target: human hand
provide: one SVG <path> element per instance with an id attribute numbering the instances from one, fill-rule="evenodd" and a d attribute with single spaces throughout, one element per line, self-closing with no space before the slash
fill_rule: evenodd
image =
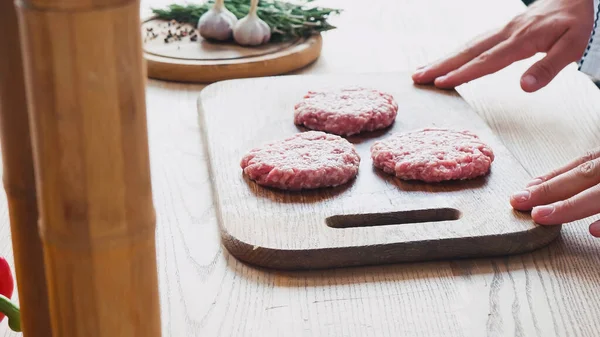
<path id="1" fill-rule="evenodd" d="M 537 178 L 528 184 L 525 190 L 514 194 L 510 200 L 511 204 L 515 209 L 525 211 L 531 210 L 532 218 L 536 223 L 544 225 L 555 225 L 583 219 L 600 213 L 600 148 L 583 156 L 552 172 Z M 589 231 L 593 236 L 600 237 L 600 220 L 590 224 Z"/>
<path id="2" fill-rule="evenodd" d="M 587 46 L 592 30 L 594 18 L 593 0 L 537 0 L 525 12 L 515 17 L 505 26 L 487 33 L 475 39 L 458 51 L 432 64 L 418 69 L 413 76 L 413 81 L 418 84 L 428 84 L 433 82 L 439 88 L 451 88 L 498 71 L 517 61 L 531 57 L 540 52 L 545 52 L 546 56 L 530 67 L 521 78 L 521 88 L 527 92 L 533 92 L 544 87 L 564 68 L 569 64 L 580 60 Z"/>

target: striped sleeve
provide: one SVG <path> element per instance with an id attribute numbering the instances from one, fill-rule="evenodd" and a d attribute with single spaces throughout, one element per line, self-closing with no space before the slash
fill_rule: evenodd
<path id="1" fill-rule="evenodd" d="M 594 9 L 595 7 L 593 29 L 591 33 L 589 41 L 585 51 L 582 57 L 579 62 L 579 70 L 592 78 L 600 80 L 600 32 L 596 33 L 598 29 L 599 18 L 600 12 L 600 0 L 594 0 Z"/>

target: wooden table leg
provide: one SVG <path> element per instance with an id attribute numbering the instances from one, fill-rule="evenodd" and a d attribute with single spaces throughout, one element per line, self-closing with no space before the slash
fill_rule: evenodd
<path id="1" fill-rule="evenodd" d="M 68 337 L 116 337 L 123 336 L 158 337 L 161 331 L 155 241 L 155 218 L 150 177 L 145 98 L 145 69 L 142 54 L 139 1 L 119 0 L 28 0 L 16 2 L 21 32 L 27 91 L 40 214 L 40 232 L 44 248 L 53 336 Z"/>
<path id="2" fill-rule="evenodd" d="M 25 88 L 16 11 L 11 1 L 0 1 L 0 29 L 3 33 L 3 37 L 0 41 L 0 133 L 3 164 L 3 180 L 8 202 L 15 267 L 15 273 L 21 313 L 21 327 L 25 337 L 48 337 L 52 336 L 48 311 L 48 301 L 42 245 L 38 232 L 38 215 L 36 199 L 36 192 Z"/>

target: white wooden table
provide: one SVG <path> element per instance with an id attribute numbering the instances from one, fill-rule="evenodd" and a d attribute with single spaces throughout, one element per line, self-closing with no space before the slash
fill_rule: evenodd
<path id="1" fill-rule="evenodd" d="M 220 245 L 204 153 L 197 123 L 196 99 L 203 86 L 178 84 L 149 80 L 147 87 L 149 130 L 154 195 L 157 214 L 157 242 L 161 297 L 163 336 L 361 336 L 544 336 L 599 336 L 600 330 L 597 319 L 600 308 L 600 242 L 589 235 L 587 226 L 593 219 L 566 224 L 559 239 L 548 247 L 530 254 L 503 258 L 424 263 L 310 272 L 276 272 L 259 270 L 242 264 L 228 254 Z M 325 34 L 323 56 L 313 65 L 298 73 L 383 72 L 410 70 L 453 49 L 482 31 L 500 25 L 526 8 L 519 0 L 329 0 L 321 4 L 346 9 L 334 22 L 340 28 Z M 460 87 L 459 91 L 499 136 L 532 175 L 541 174 L 600 144 L 600 92 L 573 64 L 546 88 L 535 94 L 524 94 L 519 87 L 519 77 L 533 59 L 516 64 L 496 74 Z M 0 253 L 13 262 L 5 194 L 0 194 Z M 166 0 L 145 0 L 142 7 L 166 5 Z M 5 319 L 0 325 L 0 334 L 13 337 Z M 497 200 L 509 207 L 508 200 Z"/>

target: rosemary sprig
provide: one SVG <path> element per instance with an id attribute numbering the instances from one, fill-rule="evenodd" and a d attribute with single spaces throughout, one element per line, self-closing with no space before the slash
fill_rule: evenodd
<path id="1" fill-rule="evenodd" d="M 258 6 L 258 16 L 268 24 L 271 29 L 271 41 L 307 36 L 337 28 L 327 22 L 328 17 L 333 14 L 340 14 L 343 10 L 330 8 L 314 7 L 310 7 L 305 4 L 315 1 L 313 0 L 305 0 L 297 4 L 290 3 L 278 0 L 260 0 Z M 196 25 L 200 16 L 212 7 L 214 0 L 210 0 L 201 4 L 184 4 L 186 5 L 174 4 L 169 5 L 164 9 L 152 9 L 152 12 L 156 15 L 158 19 L 170 20 L 174 20 L 180 23 L 186 23 Z M 225 6 L 239 19 L 247 15 L 249 11 L 250 1 L 246 0 L 225 0 Z"/>

